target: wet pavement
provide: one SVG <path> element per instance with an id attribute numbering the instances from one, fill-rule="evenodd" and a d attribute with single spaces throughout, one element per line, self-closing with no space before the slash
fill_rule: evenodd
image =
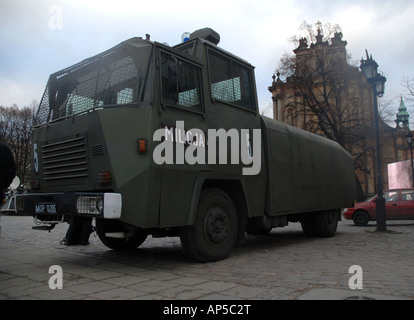
<path id="1" fill-rule="evenodd" d="M 83 300 L 87 299 L 158 300 L 279 300 L 312 299 L 333 300 L 356 299 L 414 299 L 414 221 L 388 221 L 388 230 L 385 234 L 376 232 L 375 222 L 371 222 L 367 227 L 355 227 L 353 222 L 344 220 L 340 222 L 336 236 L 331 238 L 309 238 L 303 234 L 300 224 L 294 223 L 285 228 L 273 229 L 269 235 L 264 236 L 248 235 L 245 244 L 238 245 L 226 260 L 210 263 L 195 263 L 184 255 L 179 238 L 156 238 L 148 237 L 141 247 L 131 252 L 116 252 L 107 248 L 92 234 L 88 246 L 64 246 L 59 243 L 65 235 L 68 225 L 63 223 L 50 232 L 32 230 L 33 221 L 32 217 L 2 216 L 0 222 L 0 300 L 31 299 L 58 299 Z"/>

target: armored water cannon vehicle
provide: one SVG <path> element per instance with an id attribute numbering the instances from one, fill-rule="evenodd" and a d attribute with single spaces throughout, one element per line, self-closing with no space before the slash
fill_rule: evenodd
<path id="1" fill-rule="evenodd" d="M 51 75 L 40 103 L 32 136 L 31 193 L 17 198 L 17 210 L 34 216 L 41 229 L 51 229 L 58 223 L 93 217 L 99 238 L 108 247 L 116 250 L 135 249 L 149 236 L 179 236 L 186 252 L 197 261 L 213 261 L 226 258 L 237 241 L 243 239 L 246 233 L 265 233 L 276 227 L 286 226 L 290 222 L 300 222 L 306 235 L 328 237 L 335 235 L 341 209 L 353 203 L 355 187 L 353 161 L 350 155 L 335 142 L 260 115 L 256 93 L 254 68 L 251 64 L 218 46 L 220 37 L 213 29 L 206 28 L 191 33 L 189 39 L 173 47 L 147 39 L 131 38 L 104 52 Z"/>

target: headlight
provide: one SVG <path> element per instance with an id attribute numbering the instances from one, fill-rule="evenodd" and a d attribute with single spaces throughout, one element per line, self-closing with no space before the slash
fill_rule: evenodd
<path id="1" fill-rule="evenodd" d="M 79 194 L 77 199 L 76 205 L 77 213 L 80 214 L 93 215 L 97 216 L 103 214 L 103 218 L 108 219 L 118 219 L 121 217 L 122 205 L 122 198 L 121 194 L 117 193 L 102 193 L 100 194 Z"/>
<path id="2" fill-rule="evenodd" d="M 103 212 L 103 199 L 100 197 L 99 196 L 96 202 L 96 207 L 100 214 L 101 213 Z"/>
<path id="3" fill-rule="evenodd" d="M 77 200 L 77 210 L 79 214 L 89 214 L 98 215 L 102 213 L 103 209 L 103 200 L 101 196 L 80 196 Z"/>

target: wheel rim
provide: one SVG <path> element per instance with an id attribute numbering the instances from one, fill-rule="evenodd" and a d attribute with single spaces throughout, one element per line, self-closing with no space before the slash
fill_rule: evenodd
<path id="1" fill-rule="evenodd" d="M 229 227 L 230 223 L 229 218 L 225 211 L 219 207 L 215 207 L 210 209 L 207 213 L 205 217 L 204 226 L 204 231 L 206 238 L 208 242 L 214 245 L 219 245 L 223 243 L 226 239 L 229 231 Z"/>
<path id="2" fill-rule="evenodd" d="M 365 216 L 363 216 L 365 215 L 360 213 L 358 214 L 357 214 L 355 218 L 355 222 L 358 224 L 364 224 L 366 220 Z"/>

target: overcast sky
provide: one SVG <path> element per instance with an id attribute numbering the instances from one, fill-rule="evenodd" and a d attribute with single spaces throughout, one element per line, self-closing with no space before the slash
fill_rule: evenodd
<path id="1" fill-rule="evenodd" d="M 0 0 L 0 105 L 9 106 L 15 103 L 20 107 L 29 105 L 34 99 L 40 100 L 49 75 L 109 48 L 131 37 L 151 34 L 151 40 L 167 43 L 172 46 L 180 42 L 182 33 L 210 26 L 221 35 L 219 46 L 243 58 L 256 67 L 256 82 L 260 108 L 265 109 L 271 105 L 271 95 L 268 89 L 272 81 L 272 76 L 284 52 L 291 52 L 295 47 L 287 39 L 294 35 L 301 35 L 299 28 L 303 21 L 313 24 L 318 21 L 341 25 L 344 40 L 348 42 L 347 49 L 353 61 L 359 61 L 365 54 L 365 48 L 371 53 L 387 79 L 384 101 L 396 98 L 392 108 L 397 111 L 400 95 L 404 93 L 402 82 L 403 77 L 414 78 L 414 0 L 345 0 L 207 0 L 66 0 Z M 406 105 L 411 112 L 414 105 L 408 101 Z"/>

